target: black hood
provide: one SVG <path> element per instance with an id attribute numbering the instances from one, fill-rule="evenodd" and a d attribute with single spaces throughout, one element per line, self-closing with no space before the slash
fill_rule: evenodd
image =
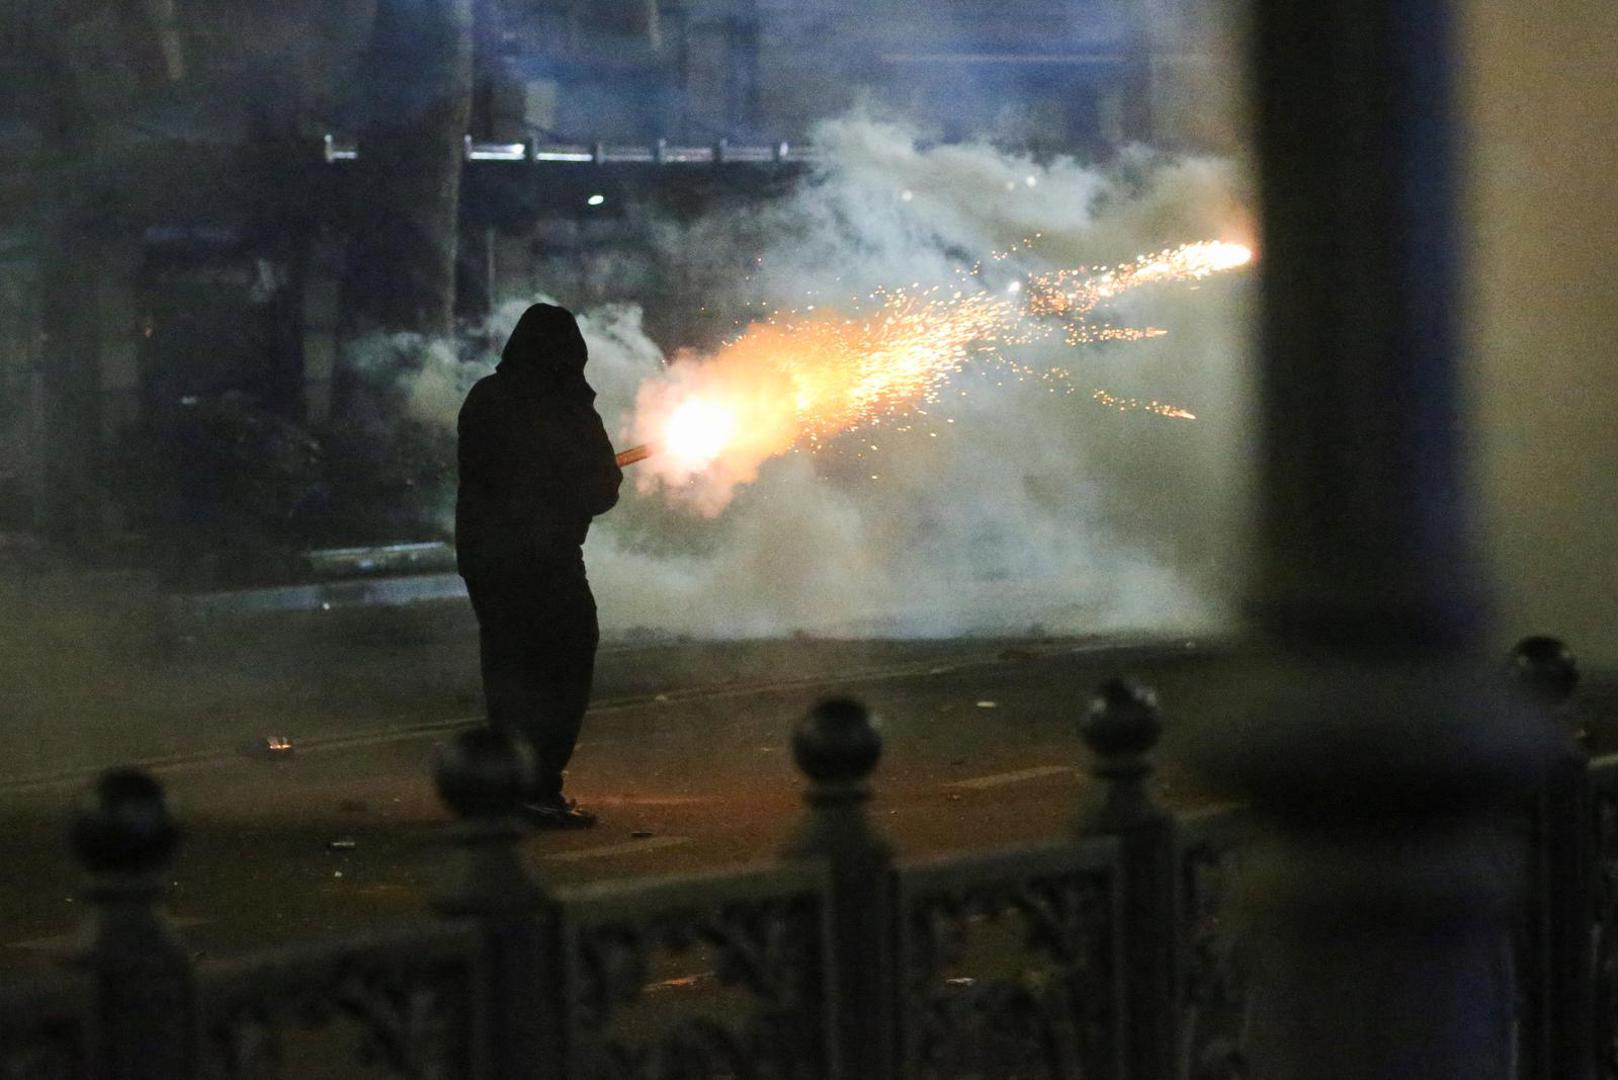
<path id="1" fill-rule="evenodd" d="M 594 398 L 595 394 L 583 375 L 588 351 L 575 317 L 567 309 L 549 304 L 536 304 L 525 309 L 503 350 L 496 371 L 532 383 L 550 392 Z"/>

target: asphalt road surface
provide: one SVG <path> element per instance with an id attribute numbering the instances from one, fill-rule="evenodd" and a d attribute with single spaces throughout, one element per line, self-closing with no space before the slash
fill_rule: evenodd
<path id="1" fill-rule="evenodd" d="M 707 870 L 770 859 L 802 818 L 801 782 L 787 751 L 791 728 L 816 700 L 833 693 L 854 694 L 877 713 L 885 741 L 871 813 L 905 856 L 1060 835 L 1078 812 L 1086 784 L 1075 725 L 1093 688 L 1103 678 L 1128 673 L 1157 686 L 1169 724 L 1163 780 L 1171 801 L 1197 800 L 1172 765 L 1173 718 L 1197 706 L 1208 677 L 1227 661 L 1219 650 L 1184 641 L 1040 641 L 679 643 L 617 648 L 604 655 L 596 700 L 570 773 L 569 791 L 602 816 L 593 831 L 530 834 L 521 847 L 532 872 L 558 887 L 604 879 Z M 429 777 L 435 746 L 476 719 L 475 653 L 462 636 L 374 629 L 337 650 L 298 636 L 297 656 L 277 654 L 270 641 L 211 642 L 169 661 L 159 683 L 206 677 L 255 681 L 269 694 L 210 724 L 190 713 L 192 746 L 183 743 L 187 715 L 174 703 L 143 699 L 133 704 L 161 720 L 159 736 L 144 744 L 129 731 L 114 746 L 159 751 L 99 761 L 144 760 L 165 784 L 187 835 L 169 876 L 169 910 L 197 955 L 221 955 L 419 916 L 455 869 L 442 835 L 448 819 Z M 0 854 L 10 882 L 0 895 L 0 963 L 12 970 L 54 961 L 73 945 L 86 913 L 64 832 L 69 808 L 94 772 L 83 756 L 0 778 Z M 294 753 L 279 758 L 255 751 L 272 723 L 293 739 Z M 304 672 L 284 686 L 279 671 Z"/>

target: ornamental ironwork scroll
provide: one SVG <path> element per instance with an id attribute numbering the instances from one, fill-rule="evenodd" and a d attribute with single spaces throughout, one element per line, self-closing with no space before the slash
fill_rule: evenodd
<path id="1" fill-rule="evenodd" d="M 418 1080 L 463 1080 L 471 1075 L 471 1048 L 478 997 L 478 939 L 471 929 L 451 924 L 438 924 L 320 945 L 312 944 L 205 968 L 199 974 L 204 1076 L 221 1080 L 267 1080 L 304 1075 L 299 1059 L 341 1063 L 343 1077 L 373 1075 Z"/>
<path id="2" fill-rule="evenodd" d="M 1219 807 L 1183 817 L 1178 821 L 1176 862 L 1178 877 L 1181 946 L 1184 960 L 1184 994 L 1180 1022 L 1180 1080 L 1236 1080 L 1245 1075 L 1243 1051 L 1248 1010 L 1247 978 L 1240 941 L 1227 918 L 1226 907 L 1240 873 L 1240 856 L 1248 840 L 1248 821 L 1240 807 Z"/>
<path id="3" fill-rule="evenodd" d="M 899 869 L 901 1037 L 903 1075 L 916 1080 L 1108 1077 L 1120 1075 L 1122 1046 L 1121 885 L 1115 840 L 1097 839 L 911 863 Z"/>
<path id="4" fill-rule="evenodd" d="M 763 1080 L 811 1080 L 829 1075 L 828 880 L 823 865 L 811 864 L 639 882 L 606 884 L 565 891 L 560 898 L 567 1015 L 568 1075 L 575 1080 L 692 1080 L 729 1077 Z"/>
<path id="5" fill-rule="evenodd" d="M 1596 1075 L 1602 1080 L 1618 1080 L 1618 754 L 1592 760 L 1589 771 L 1590 857 L 1593 863 L 1594 923 L 1591 937 L 1594 986 L 1593 1011 Z"/>
<path id="6" fill-rule="evenodd" d="M 50 975 L 10 985 L 0 995 L 0 1080 L 77 1080 L 88 1075 L 88 1037 L 84 1018 L 90 1014 L 88 981 Z"/>

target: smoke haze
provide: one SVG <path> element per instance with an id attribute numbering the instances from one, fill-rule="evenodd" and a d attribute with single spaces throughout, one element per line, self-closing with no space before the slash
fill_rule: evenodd
<path id="1" fill-rule="evenodd" d="M 844 433 L 810 453 L 801 447 L 725 481 L 721 497 L 663 482 L 651 468 L 632 466 L 621 505 L 595 524 L 585 553 L 608 635 L 646 631 L 724 637 L 809 633 L 930 636 L 998 632 L 1201 629 L 1221 624 L 1239 551 L 1246 422 L 1246 278 L 1240 274 L 1145 288 L 1118 298 L 1103 314 L 1118 325 L 1159 327 L 1167 334 L 1141 341 L 1068 346 L 1059 334 L 966 362 L 922 411 Z M 999 291 L 1027 273 L 1066 267 L 1112 265 L 1169 246 L 1202 239 L 1248 240 L 1247 218 L 1233 166 L 1211 159 L 1162 160 L 1140 149 L 1102 170 L 1064 159 L 1039 162 L 983 144 L 926 146 L 905 126 L 854 116 L 823 124 L 814 141 L 824 160 L 790 198 L 653 230 L 664 258 L 677 264 L 710 311 L 742 328 L 779 309 L 847 308 L 875 288 L 960 286 Z M 620 304 L 579 311 L 600 411 L 621 448 L 635 441 L 636 396 L 669 371 L 663 351 L 644 332 L 640 307 Z M 465 389 L 490 368 L 437 347 L 405 386 L 412 416 L 451 428 Z M 1196 421 L 1104 407 L 1091 397 L 1099 389 L 1118 401 L 1162 401 L 1188 409 Z M 532 296 L 503 303 L 490 322 L 490 341 L 501 343 Z M 672 371 L 693 370 L 700 356 L 675 358 Z"/>

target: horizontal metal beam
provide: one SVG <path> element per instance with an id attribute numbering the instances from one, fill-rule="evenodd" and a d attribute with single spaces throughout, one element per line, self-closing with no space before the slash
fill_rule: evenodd
<path id="1" fill-rule="evenodd" d="M 1045 66 L 1082 66 L 1120 68 L 1134 58 L 1123 50 L 1047 53 L 1010 51 L 989 51 L 967 52 L 952 51 L 930 52 L 897 52 L 880 54 L 880 59 L 887 63 L 898 65 Z"/>
<path id="2" fill-rule="evenodd" d="M 671 145 L 662 139 L 650 144 L 568 143 L 540 143 L 530 140 L 507 142 L 478 142 L 467 136 L 464 154 L 467 161 L 541 164 L 645 164 L 668 165 L 693 164 L 795 164 L 815 160 L 814 148 L 794 145 L 784 141 L 767 144 L 732 144 L 724 139 L 710 145 L 690 146 Z M 357 161 L 361 152 L 357 143 L 326 134 L 323 138 L 323 160 L 331 164 Z"/>

